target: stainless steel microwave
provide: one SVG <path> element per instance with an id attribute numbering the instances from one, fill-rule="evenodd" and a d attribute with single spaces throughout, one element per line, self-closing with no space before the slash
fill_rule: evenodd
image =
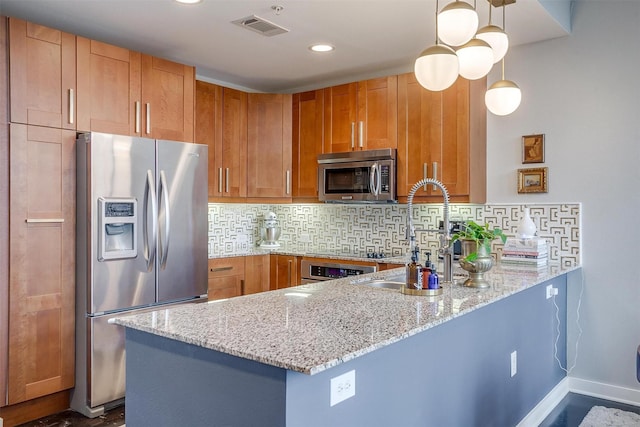
<path id="1" fill-rule="evenodd" d="M 319 200 L 326 202 L 336 202 L 349 203 L 353 202 L 378 203 L 397 203 L 396 192 L 396 149 L 390 149 L 373 150 L 322 154 L 318 156 L 318 178 Z"/>

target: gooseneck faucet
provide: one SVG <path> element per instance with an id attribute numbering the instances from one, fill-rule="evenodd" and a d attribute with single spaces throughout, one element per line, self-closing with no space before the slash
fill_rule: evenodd
<path id="1" fill-rule="evenodd" d="M 409 239 L 410 251 L 413 253 L 415 246 L 415 241 L 416 231 L 436 231 L 440 233 L 439 241 L 440 245 L 438 252 L 443 258 L 444 263 L 443 280 L 444 283 L 452 283 L 453 266 L 452 262 L 453 258 L 453 251 L 451 241 L 449 215 L 449 195 L 447 190 L 443 184 L 439 181 L 431 178 L 425 178 L 415 183 L 408 194 L 407 203 L 407 238 Z M 416 230 L 413 224 L 412 206 L 413 202 L 413 197 L 419 188 L 428 184 L 438 187 L 441 191 L 444 199 L 443 208 L 443 231 L 437 230 L 420 229 Z"/>

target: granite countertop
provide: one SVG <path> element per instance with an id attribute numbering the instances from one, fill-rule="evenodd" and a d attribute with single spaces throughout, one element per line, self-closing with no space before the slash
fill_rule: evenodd
<path id="1" fill-rule="evenodd" d="M 493 286 L 486 290 L 469 289 L 457 284 L 444 285 L 443 294 L 436 297 L 408 296 L 394 290 L 363 286 L 362 282 L 404 274 L 404 267 L 360 276 L 321 282 L 273 291 L 198 304 L 191 304 L 113 319 L 113 323 L 202 347 L 279 367 L 312 375 L 320 372 L 428 329 L 580 267 L 566 267 L 552 266 L 541 272 L 504 270 L 498 265 L 486 274 Z"/>
<path id="2" fill-rule="evenodd" d="M 216 253 L 209 256 L 209 259 L 215 259 L 239 256 L 252 256 L 273 254 L 321 258 L 341 260 L 364 261 L 375 263 L 404 264 L 410 261 L 409 255 L 395 256 L 388 255 L 383 258 L 367 258 L 365 251 L 359 254 L 355 253 L 343 252 L 339 250 L 334 250 L 315 248 L 311 247 L 307 244 L 295 245 L 284 245 L 274 248 L 265 248 L 258 246 L 254 246 L 250 247 L 246 250 L 230 253 Z"/>

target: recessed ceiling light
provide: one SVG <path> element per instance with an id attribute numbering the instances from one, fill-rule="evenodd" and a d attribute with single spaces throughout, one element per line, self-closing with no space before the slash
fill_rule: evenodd
<path id="1" fill-rule="evenodd" d="M 184 4 L 196 4 L 201 2 L 204 0 L 175 0 L 176 2 Z"/>
<path id="2" fill-rule="evenodd" d="M 310 50 L 316 52 L 329 52 L 334 50 L 335 48 L 334 46 L 327 44 L 314 44 L 309 47 Z"/>

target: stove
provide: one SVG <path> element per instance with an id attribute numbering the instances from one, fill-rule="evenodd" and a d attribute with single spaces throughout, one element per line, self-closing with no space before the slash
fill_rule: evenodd
<path id="1" fill-rule="evenodd" d="M 323 262 L 304 259 L 301 262 L 301 283 L 304 284 L 347 277 L 352 276 L 356 276 L 377 271 L 377 266 L 372 266 L 351 264 L 347 261 Z"/>

